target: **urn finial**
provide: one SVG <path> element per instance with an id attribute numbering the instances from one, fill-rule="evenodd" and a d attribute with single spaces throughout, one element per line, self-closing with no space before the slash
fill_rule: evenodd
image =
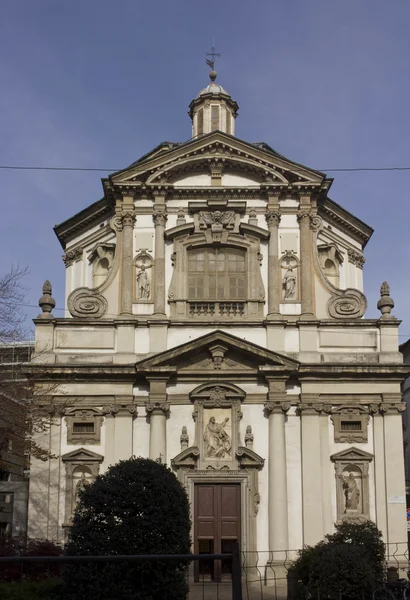
<path id="1" fill-rule="evenodd" d="M 377 307 L 380 311 L 382 313 L 381 318 L 392 318 L 390 314 L 394 306 L 394 302 L 390 295 L 390 287 L 386 281 L 384 281 L 381 286 L 380 291 L 381 298 L 378 300 Z"/>
<path id="2" fill-rule="evenodd" d="M 55 300 L 52 296 L 52 286 L 49 280 L 46 280 L 43 285 L 42 290 L 43 294 L 39 300 L 39 305 L 42 310 L 42 314 L 38 316 L 41 318 L 50 318 L 53 316 L 51 313 L 56 304 Z"/>

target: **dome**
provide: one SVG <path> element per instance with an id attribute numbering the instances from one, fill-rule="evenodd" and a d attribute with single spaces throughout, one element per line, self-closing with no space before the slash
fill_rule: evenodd
<path id="1" fill-rule="evenodd" d="M 197 94 L 196 98 L 199 98 L 207 94 L 218 95 L 220 94 L 229 95 L 227 91 L 220 85 L 215 83 L 216 82 L 211 82 L 208 86 L 204 88 Z"/>

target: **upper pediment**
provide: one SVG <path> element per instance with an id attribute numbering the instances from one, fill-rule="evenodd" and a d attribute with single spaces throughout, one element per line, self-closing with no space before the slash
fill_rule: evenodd
<path id="1" fill-rule="evenodd" d="M 204 373 L 250 371 L 255 372 L 261 368 L 265 369 L 270 367 L 276 370 L 291 372 L 299 369 L 299 362 L 222 331 L 218 330 L 194 340 L 142 360 L 135 364 L 138 372 L 145 373 L 152 371 L 170 370 L 188 374 L 195 372 Z"/>
<path id="2" fill-rule="evenodd" d="M 314 187 L 326 185 L 329 189 L 331 181 L 322 173 L 289 160 L 263 144 L 251 144 L 219 131 L 216 131 L 181 144 L 164 144 L 127 168 L 111 175 L 106 187 L 129 185 L 137 187 L 144 186 L 196 187 L 195 186 L 207 187 L 208 178 L 216 164 L 222 167 L 222 178 L 226 178 L 222 185 L 232 186 L 291 185 L 309 185 Z"/>
<path id="3" fill-rule="evenodd" d="M 94 462 L 102 462 L 105 458 L 99 454 L 85 448 L 80 448 L 65 454 L 61 456 L 62 461 L 66 462 L 71 461 Z"/>

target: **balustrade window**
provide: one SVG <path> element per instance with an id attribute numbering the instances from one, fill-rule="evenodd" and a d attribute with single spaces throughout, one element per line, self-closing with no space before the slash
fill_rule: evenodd
<path id="1" fill-rule="evenodd" d="M 246 300 L 246 282 L 245 251 L 237 249 L 223 248 L 202 248 L 189 251 L 188 258 L 188 294 L 190 300 Z"/>

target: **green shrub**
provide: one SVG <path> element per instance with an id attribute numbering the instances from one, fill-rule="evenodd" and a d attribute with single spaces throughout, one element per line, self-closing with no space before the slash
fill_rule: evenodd
<path id="1" fill-rule="evenodd" d="M 383 579 L 385 562 L 385 550 L 381 533 L 373 523 L 367 522 L 362 524 L 353 524 L 345 523 L 337 525 L 335 534 L 327 535 L 325 540 L 320 542 L 315 547 L 307 547 L 300 551 L 299 556 L 293 565 L 295 576 L 298 582 L 299 597 L 305 598 L 307 594 L 324 599 L 364 599 L 372 597 L 372 592 Z"/>
<path id="2" fill-rule="evenodd" d="M 63 585 L 61 580 L 57 579 L 50 579 L 37 582 L 26 582 L 4 583 L 0 584 L 0 596 L 1 600 L 61 600 L 63 592 Z"/>
<path id="3" fill-rule="evenodd" d="M 188 499 L 185 491 L 175 476 L 165 465 L 144 458 L 132 458 L 113 466 L 80 493 L 80 498 L 74 517 L 66 552 L 70 555 L 185 554 L 190 553 L 190 523 Z M 155 564 L 151 562 L 137 563 L 72 563 L 65 570 L 66 600 L 105 600 L 113 598 L 117 600 L 185 600 L 187 593 L 187 563 L 173 561 Z"/>

